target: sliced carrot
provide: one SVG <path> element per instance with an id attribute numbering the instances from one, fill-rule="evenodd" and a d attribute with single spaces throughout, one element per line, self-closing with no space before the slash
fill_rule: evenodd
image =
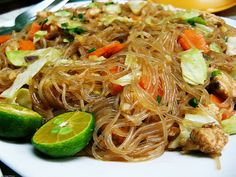
<path id="1" fill-rule="evenodd" d="M 1 44 L 7 41 L 11 38 L 11 35 L 1 35 L 0 38 L 0 44 Z"/>
<path id="2" fill-rule="evenodd" d="M 124 44 L 118 43 L 111 43 L 113 44 L 109 44 L 101 48 L 100 48 L 93 52 L 88 55 L 90 56 L 94 56 L 94 55 L 99 57 L 102 56 L 106 57 L 107 58 L 116 53 L 122 50 L 125 46 Z"/>
<path id="3" fill-rule="evenodd" d="M 234 116 L 234 111 L 232 110 L 229 110 L 225 111 L 222 115 L 222 120 L 224 120 L 230 118 L 233 114 Z"/>
<path id="4" fill-rule="evenodd" d="M 33 40 L 34 34 L 41 29 L 41 27 L 37 22 L 33 22 L 31 25 L 31 26 L 28 32 L 28 38 L 31 40 Z"/>
<path id="5" fill-rule="evenodd" d="M 218 105 L 222 103 L 222 100 L 220 98 L 213 94 L 208 95 L 210 96 L 210 100 L 215 104 Z"/>
<path id="6" fill-rule="evenodd" d="M 34 43 L 30 40 L 19 40 L 19 50 L 35 50 L 35 48 Z"/>
<path id="7" fill-rule="evenodd" d="M 164 94 L 163 88 L 163 84 L 161 80 L 160 79 L 160 83 L 159 85 L 155 85 L 151 83 L 150 85 L 148 84 L 152 81 L 149 79 L 151 79 L 150 77 L 142 75 L 139 82 L 140 87 L 141 87 L 148 93 L 153 94 L 154 98 L 157 98 L 157 96 L 161 96 L 161 98 Z"/>
<path id="8" fill-rule="evenodd" d="M 125 87 L 120 85 L 114 84 L 113 83 L 110 85 L 111 93 L 112 95 L 116 95 L 121 92 L 122 92 L 124 88 Z"/>
<path id="9" fill-rule="evenodd" d="M 206 53 L 209 51 L 209 48 L 207 44 L 203 35 L 201 34 L 199 34 L 195 31 L 191 29 L 185 29 L 181 35 L 180 36 L 178 40 L 178 42 L 184 50 L 187 50 L 191 48 L 196 48 L 200 50 L 203 50 L 205 54 Z"/>
<path id="10" fill-rule="evenodd" d="M 110 88 L 111 89 L 111 93 L 112 95 L 116 95 L 121 92 L 122 92 L 124 88 L 125 87 L 117 84 L 115 84 L 111 83 Z M 113 74 L 117 73 L 121 71 L 121 68 L 117 66 L 116 66 L 112 68 L 111 67 L 110 72 Z"/>

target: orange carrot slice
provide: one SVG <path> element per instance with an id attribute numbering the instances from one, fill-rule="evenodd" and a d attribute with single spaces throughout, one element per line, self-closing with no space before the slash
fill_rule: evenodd
<path id="1" fill-rule="evenodd" d="M 118 43 L 111 43 L 113 44 L 109 44 L 101 48 L 100 48 L 93 52 L 88 55 L 91 56 L 96 56 L 98 57 L 103 56 L 107 58 L 116 53 L 117 53 L 122 50 L 125 46 L 124 44 Z"/>
<path id="2" fill-rule="evenodd" d="M 201 34 L 199 34 L 195 31 L 191 29 L 185 29 L 181 35 L 180 36 L 178 40 L 178 42 L 184 50 L 187 50 L 191 48 L 196 48 L 200 50 L 203 50 L 205 54 L 206 53 L 209 51 L 209 48 L 207 44 L 203 35 Z"/>
<path id="3" fill-rule="evenodd" d="M 1 35 L 0 38 L 0 44 L 1 44 L 7 41 L 11 38 L 11 35 Z"/>
<path id="4" fill-rule="evenodd" d="M 35 47 L 32 41 L 30 40 L 19 40 L 19 50 L 35 50 Z"/>
<path id="5" fill-rule="evenodd" d="M 33 22 L 31 25 L 31 26 L 28 32 L 28 38 L 31 40 L 33 40 L 34 36 L 35 33 L 41 29 L 41 27 L 37 22 Z"/>

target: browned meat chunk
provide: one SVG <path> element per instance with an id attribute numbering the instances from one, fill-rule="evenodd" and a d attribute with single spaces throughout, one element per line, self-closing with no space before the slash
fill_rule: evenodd
<path id="1" fill-rule="evenodd" d="M 206 124 L 208 125 L 205 125 L 201 128 L 196 128 L 192 130 L 190 137 L 187 141 L 183 148 L 184 151 L 187 151 L 198 150 L 204 153 L 211 155 L 216 156 L 220 155 L 225 145 L 228 141 L 228 137 L 219 126 L 211 124 Z"/>

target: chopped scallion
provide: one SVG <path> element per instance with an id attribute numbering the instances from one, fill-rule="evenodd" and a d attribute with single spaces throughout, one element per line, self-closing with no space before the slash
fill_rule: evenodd
<path id="1" fill-rule="evenodd" d="M 159 94 L 157 97 L 157 101 L 160 105 L 162 98 Z"/>
<path id="2" fill-rule="evenodd" d="M 90 49 L 86 52 L 91 53 L 97 50 L 96 49 L 96 48 L 92 48 Z"/>
<path id="3" fill-rule="evenodd" d="M 221 75 L 221 71 L 219 70 L 214 70 L 211 74 L 212 79 L 213 78 L 219 75 Z"/>
<path id="4" fill-rule="evenodd" d="M 195 98 L 193 98 L 189 100 L 188 104 L 193 107 L 196 108 L 198 105 L 198 100 Z"/>

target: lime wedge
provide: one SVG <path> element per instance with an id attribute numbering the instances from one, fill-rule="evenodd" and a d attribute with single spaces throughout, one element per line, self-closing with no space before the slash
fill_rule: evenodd
<path id="1" fill-rule="evenodd" d="M 55 117 L 42 126 L 35 134 L 32 139 L 32 143 L 36 149 L 49 156 L 54 157 L 65 157 L 74 155 L 85 147 L 89 142 L 92 137 L 92 133 L 94 129 L 95 121 L 93 115 L 90 113 L 77 111 L 75 112 L 70 112 L 64 113 Z"/>
<path id="2" fill-rule="evenodd" d="M 10 104 L 0 103 L 0 135 L 1 137 L 10 138 L 21 138 L 33 135 L 34 132 L 42 125 L 43 119 L 38 113 L 31 110 L 27 108 L 21 106 Z"/>

